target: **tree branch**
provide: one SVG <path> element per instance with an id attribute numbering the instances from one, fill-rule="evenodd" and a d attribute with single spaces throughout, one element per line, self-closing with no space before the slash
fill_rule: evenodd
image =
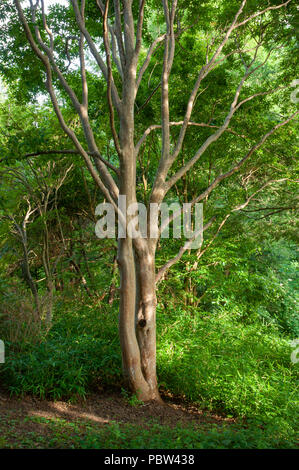
<path id="1" fill-rule="evenodd" d="M 290 122 L 294 117 L 298 115 L 299 111 L 295 111 L 292 115 L 282 122 L 273 127 L 270 131 L 263 136 L 258 143 L 251 148 L 244 158 L 235 165 L 227 172 L 222 174 L 215 178 L 215 180 L 209 185 L 207 189 L 192 201 L 192 204 L 199 202 L 205 198 L 217 187 L 220 182 L 229 177 L 238 171 L 245 162 L 251 157 L 253 153 L 261 147 L 264 143 L 276 130 Z"/>
<path id="2" fill-rule="evenodd" d="M 19 18 L 24 28 L 25 33 L 30 44 L 34 52 L 44 65 L 45 66 L 47 79 L 46 83 L 46 87 L 49 93 L 53 106 L 55 112 L 61 126 L 64 131 L 73 142 L 78 151 L 84 159 L 90 172 L 96 183 L 110 202 L 114 204 L 118 197 L 118 188 L 103 162 L 98 159 L 96 161 L 97 168 L 100 172 L 103 177 L 104 183 L 96 171 L 88 154 L 83 148 L 73 130 L 68 127 L 64 119 L 57 100 L 52 81 L 52 72 L 50 62 L 50 58 L 47 52 L 47 46 L 45 46 L 45 51 L 47 55 L 44 55 L 35 42 L 25 17 L 19 0 L 14 0 L 18 12 Z M 93 135 L 89 136 L 88 131 L 88 118 L 86 110 L 82 109 L 80 105 L 80 115 L 87 139 L 89 138 L 93 139 Z M 93 152 L 95 152 L 98 158 L 100 155 L 95 143 L 93 145 L 92 140 L 89 139 L 89 144 Z M 38 36 L 40 36 L 38 28 L 36 26 L 36 32 Z M 74 101 L 78 100 L 75 96 Z M 35 16 L 35 12 L 33 9 L 33 13 Z"/>
<path id="3" fill-rule="evenodd" d="M 109 110 L 110 125 L 111 127 L 113 138 L 116 150 L 121 159 L 121 151 L 120 147 L 117 133 L 115 128 L 114 119 L 114 112 L 111 94 L 111 88 L 113 80 L 111 63 L 109 42 L 108 33 L 108 20 L 107 20 L 109 5 L 109 0 L 106 0 L 105 8 L 103 16 L 103 36 L 106 55 L 107 68 L 108 72 L 107 77 L 107 95 Z"/>
<path id="4" fill-rule="evenodd" d="M 161 129 L 162 125 L 150 125 L 146 130 L 135 146 L 135 151 L 137 156 L 139 152 L 141 147 L 145 141 L 148 135 L 153 131 L 157 129 Z M 198 123 L 190 121 L 188 124 L 188 126 L 202 127 L 214 129 L 218 129 L 221 127 L 219 126 L 213 125 L 205 123 Z M 239 133 L 228 127 L 225 131 L 244 139 L 247 139 L 247 136 Z M 172 126 L 179 126 L 183 125 L 184 121 L 178 121 L 176 122 L 170 122 L 169 125 Z"/>
<path id="5" fill-rule="evenodd" d="M 84 24 L 78 5 L 77 0 L 71 0 L 75 14 L 76 20 L 80 30 L 84 35 L 87 42 L 90 50 L 97 63 L 105 78 L 107 80 L 108 76 L 108 72 L 107 67 L 97 49 L 91 37 Z M 113 81 L 111 85 L 112 95 L 113 101 L 116 108 L 119 112 L 120 106 L 120 100 L 117 89 Z"/>

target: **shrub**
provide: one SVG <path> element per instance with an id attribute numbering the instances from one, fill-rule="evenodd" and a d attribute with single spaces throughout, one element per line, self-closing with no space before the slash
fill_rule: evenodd
<path id="1" fill-rule="evenodd" d="M 281 419 L 290 423 L 295 423 L 295 417 L 298 411 L 296 399 L 298 366 L 290 362 L 291 349 L 287 340 L 278 335 L 277 331 L 259 324 L 243 325 L 231 319 L 228 315 L 214 316 L 209 314 L 205 316 L 196 311 L 191 312 L 181 311 L 160 312 L 158 316 L 159 331 L 158 338 L 158 373 L 161 384 L 176 394 L 182 395 L 208 409 L 219 409 L 233 415 L 261 420 Z"/>
<path id="2" fill-rule="evenodd" d="M 30 393 L 41 398 L 49 397 L 54 399 L 69 398 L 77 395 L 84 396 L 92 386 L 101 386 L 106 383 L 114 383 L 118 381 L 121 375 L 120 358 L 120 352 L 116 329 L 114 336 L 109 336 L 108 331 L 111 326 L 111 317 L 105 317 L 107 325 L 107 334 L 101 329 L 101 325 L 106 324 L 98 316 L 98 311 L 93 311 L 89 318 L 85 311 L 74 307 L 70 312 L 61 311 L 57 316 L 52 329 L 42 342 L 28 346 L 20 351 L 15 349 L 15 345 L 11 343 L 7 349 L 6 362 L 2 368 L 2 378 L 11 393 L 16 394 Z M 95 332 L 96 327 L 103 333 Z"/>
<path id="3" fill-rule="evenodd" d="M 40 321 L 34 306 L 33 298 L 27 289 L 25 289 L 21 282 L 12 279 L 9 283 L 5 282 L 1 278 L 0 287 L 0 293 L 1 297 L 0 308 L 0 337 L 8 343 L 12 343 L 20 349 L 27 344 L 33 344 L 40 340 L 42 332 Z"/>

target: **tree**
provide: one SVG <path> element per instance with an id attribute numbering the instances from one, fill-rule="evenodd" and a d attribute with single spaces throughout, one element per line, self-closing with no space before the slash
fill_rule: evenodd
<path id="1" fill-rule="evenodd" d="M 231 147 L 236 149 L 224 163 L 227 167 L 212 178 L 211 171 L 208 185 L 192 198 L 192 204 L 207 200 L 211 193 L 223 182 L 244 168 L 272 135 L 292 120 L 297 114 L 291 103 L 283 117 L 272 119 L 265 130 L 236 162 L 238 132 L 230 126 L 233 122 L 238 123 L 238 115 L 251 113 L 249 106 L 252 100 L 262 99 L 275 93 L 285 93 L 286 86 L 264 88 L 261 73 L 277 51 L 286 56 L 293 32 L 291 27 L 294 2 L 257 2 L 253 1 L 231 2 L 214 2 L 194 3 L 175 0 L 149 1 L 116 0 L 112 2 L 72 0 L 69 10 L 54 8 L 48 14 L 44 0 L 30 0 L 30 8 L 23 8 L 21 0 L 15 0 L 10 5 L 12 16 L 16 12 L 31 48 L 46 72 L 46 87 L 61 127 L 83 159 L 96 184 L 121 220 L 124 215 L 118 208 L 118 196 L 126 196 L 125 212 L 130 205 L 137 202 L 137 167 L 150 135 L 161 129 L 161 137 L 156 139 L 156 146 L 160 151 L 158 162 L 155 155 L 151 156 L 150 165 L 157 165 L 157 171 L 151 183 L 147 202 L 159 204 L 192 172 L 198 172 L 198 163 L 221 137 L 229 133 L 234 139 Z M 156 285 L 173 263 L 180 259 L 190 246 L 188 241 L 180 248 L 179 253 L 156 273 L 155 258 L 159 235 L 153 238 L 131 238 L 128 234 L 128 226 L 133 216 L 126 217 L 126 237 L 118 239 L 118 261 L 121 281 L 120 296 L 119 329 L 124 373 L 132 390 L 143 400 L 160 400 L 156 375 Z M 99 71 L 98 87 L 106 88 L 109 125 L 108 136 L 112 138 L 115 156 L 112 164 L 100 151 L 90 117 L 92 111 L 88 91 L 93 78 L 86 65 L 92 58 Z M 233 86 L 228 84 L 222 112 L 215 123 L 213 111 L 207 123 L 190 119 L 198 113 L 195 107 L 197 100 L 206 90 L 203 85 L 221 65 L 228 68 Z M 175 72 L 176 46 L 193 31 L 191 44 L 201 48 L 197 53 L 198 63 L 191 67 L 189 93 L 183 92 L 182 104 L 184 111 L 175 109 L 175 100 L 179 95 L 173 93 L 172 73 Z M 139 97 L 146 89 L 145 83 L 154 57 L 158 57 L 157 68 L 160 72 L 160 79 L 151 94 L 140 104 Z M 156 97 L 158 90 L 161 96 L 160 108 L 152 106 L 154 120 L 137 139 L 136 134 L 145 122 L 151 118 L 151 113 L 142 116 L 141 110 Z M 184 146 L 193 129 L 206 130 L 209 134 L 199 134 L 201 141 L 192 155 L 184 155 Z M 63 101 L 67 99 L 80 119 L 80 130 L 69 124 L 65 118 Z M 273 179 L 268 179 L 252 194 L 239 201 L 234 210 L 244 209 L 258 192 L 273 183 Z M 76 58 L 79 62 L 79 76 L 68 69 L 71 63 L 76 69 Z M 32 79 L 35 84 L 40 82 L 42 75 L 40 71 Z M 153 38 L 156 21 L 160 24 L 160 33 Z M 181 113 L 181 118 L 173 121 L 169 118 L 171 113 L 176 116 Z M 212 217 L 205 225 L 206 230 L 215 221 Z M 211 109 L 218 104 L 211 98 Z M 103 32 L 99 35 L 99 22 Z M 150 214 L 147 222 L 149 234 Z M 148 80 L 154 73 L 154 66 Z"/>
<path id="2" fill-rule="evenodd" d="M 5 196 L 0 199 L 0 220 L 8 220 L 10 224 L 10 233 L 22 246 L 22 266 L 23 278 L 31 291 L 35 304 L 35 308 L 39 324 L 45 323 L 46 327 L 50 328 L 52 321 L 54 286 L 54 276 L 57 265 L 63 253 L 65 246 L 52 260 L 50 250 L 50 229 L 48 220 L 51 206 L 54 206 L 55 215 L 61 228 L 60 216 L 57 207 L 57 195 L 74 164 L 57 172 L 57 166 L 55 162 L 49 162 L 43 169 L 40 161 L 38 169 L 34 168 L 33 162 L 29 158 L 17 167 L 6 167 L 4 172 L 0 171 L 2 183 L 5 188 Z M 28 236 L 27 225 L 33 222 L 35 217 L 40 224 L 41 232 L 40 242 L 41 248 L 40 256 L 45 276 L 47 293 L 43 296 L 39 295 L 37 284 L 31 272 L 30 262 L 31 252 Z M 58 174 L 54 177 L 55 170 Z M 15 198 L 11 197 L 14 192 Z"/>

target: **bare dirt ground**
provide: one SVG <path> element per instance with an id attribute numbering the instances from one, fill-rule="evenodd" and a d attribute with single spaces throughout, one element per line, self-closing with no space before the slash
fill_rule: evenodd
<path id="1" fill-rule="evenodd" d="M 71 422 L 79 419 L 91 421 L 95 423 L 107 424 L 112 421 L 122 423 L 129 423 L 142 426 L 150 420 L 155 420 L 157 423 L 169 426 L 196 424 L 200 425 L 207 424 L 217 424 L 234 422 L 234 420 L 223 416 L 203 411 L 191 404 L 185 403 L 178 399 L 174 399 L 170 397 L 162 397 L 165 401 L 163 405 L 159 404 L 150 403 L 133 406 L 123 397 L 119 393 L 106 391 L 99 394 L 91 394 L 85 399 L 78 399 L 75 403 L 62 401 L 41 400 L 34 397 L 28 396 L 20 398 L 11 397 L 3 391 L 0 391 L 0 418 L 8 417 L 15 420 L 20 426 L 26 417 L 33 416 L 48 418 L 61 418 Z M 23 422 L 25 427 L 29 425 L 31 427 L 34 423 Z"/>

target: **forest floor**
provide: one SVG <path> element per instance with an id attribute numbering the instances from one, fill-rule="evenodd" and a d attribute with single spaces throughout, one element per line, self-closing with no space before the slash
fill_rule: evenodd
<path id="1" fill-rule="evenodd" d="M 180 433 L 170 436 L 175 429 L 208 429 L 234 423 L 235 419 L 204 411 L 193 405 L 172 397 L 164 397 L 165 404 L 144 404 L 132 401 L 119 393 L 106 391 L 99 394 L 92 394 L 84 399 L 79 399 L 73 402 L 41 400 L 34 397 L 27 396 L 20 398 L 11 397 L 4 392 L 0 390 L 0 448 L 120 448 L 133 448 L 140 445 L 141 448 L 146 446 L 159 448 L 158 441 L 152 441 L 153 432 L 159 438 L 162 429 L 167 433 L 160 437 L 164 442 L 164 446 L 171 448 L 171 443 Z"/>

